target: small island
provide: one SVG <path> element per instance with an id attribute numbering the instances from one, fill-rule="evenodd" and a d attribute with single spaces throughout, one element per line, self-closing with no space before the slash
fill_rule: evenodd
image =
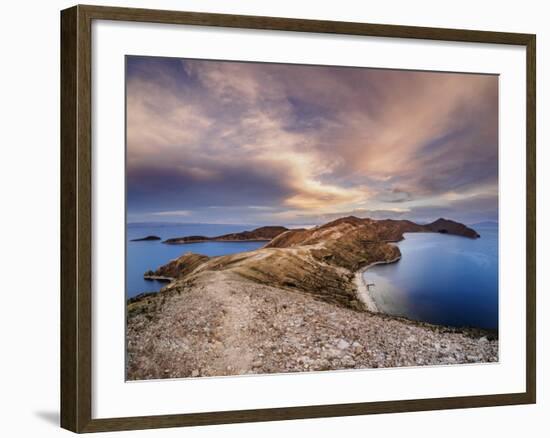
<path id="1" fill-rule="evenodd" d="M 130 240 L 135 242 L 140 241 L 156 241 L 161 240 L 161 237 L 154 235 L 148 235 L 148 236 Z"/>

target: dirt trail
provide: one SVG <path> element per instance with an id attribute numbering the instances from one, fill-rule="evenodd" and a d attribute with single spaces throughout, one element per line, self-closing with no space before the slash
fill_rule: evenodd
<path id="1" fill-rule="evenodd" d="M 231 281 L 230 276 L 222 272 L 215 272 L 209 278 L 205 285 L 205 291 L 222 306 L 224 315 L 217 334 L 223 341 L 216 343 L 216 358 L 209 367 L 210 371 L 215 375 L 232 374 L 243 374 L 250 370 L 254 355 L 249 346 L 252 330 L 251 324 L 253 316 L 249 298 L 238 293 L 234 288 L 234 282 Z"/>

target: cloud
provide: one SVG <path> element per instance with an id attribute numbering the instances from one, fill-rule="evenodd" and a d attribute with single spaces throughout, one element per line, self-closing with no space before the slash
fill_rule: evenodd
<path id="1" fill-rule="evenodd" d="M 156 216 L 190 216 L 192 213 L 192 211 L 186 210 L 174 210 L 172 211 L 163 211 L 150 213 L 151 215 Z"/>
<path id="2" fill-rule="evenodd" d="M 486 194 L 496 195 L 498 180 L 498 82 L 497 76 L 348 68 L 129 57 L 127 69 L 127 138 L 128 206 L 131 211 L 201 211 L 202 220 L 214 219 L 215 210 L 201 210 L 211 206 L 240 207 L 243 222 L 260 219 L 261 211 L 244 207 L 252 205 L 294 218 L 335 214 L 362 209 L 371 212 L 392 211 L 397 203 L 403 211 L 413 212 L 423 208 L 460 208 L 458 203 L 449 203 L 448 196 L 468 197 Z"/>
<path id="3" fill-rule="evenodd" d="M 498 221 L 498 195 L 475 195 L 452 200 L 442 201 L 416 206 L 385 208 L 378 209 L 358 208 L 334 212 L 322 213 L 315 212 L 286 210 L 273 214 L 266 215 L 260 222 L 272 222 L 274 218 L 280 220 L 289 225 L 314 224 L 324 223 L 344 216 L 355 216 L 361 218 L 386 219 L 409 219 L 421 223 L 427 223 L 441 217 L 446 217 L 466 223 L 471 223 L 488 220 Z"/>
<path id="4" fill-rule="evenodd" d="M 411 193 L 397 188 L 391 188 L 393 189 L 380 191 L 377 196 L 377 199 L 384 202 L 394 203 L 398 203 L 410 201 L 412 197 Z"/>

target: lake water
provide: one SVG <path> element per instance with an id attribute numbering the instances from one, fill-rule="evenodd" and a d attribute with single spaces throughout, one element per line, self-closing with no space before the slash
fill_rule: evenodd
<path id="1" fill-rule="evenodd" d="M 370 292 L 380 312 L 401 316 L 416 320 L 459 327 L 466 326 L 491 329 L 498 329 L 498 226 L 475 227 L 482 238 L 476 239 L 433 233 L 406 233 L 403 241 L 397 243 L 402 253 L 401 260 L 393 264 L 373 266 L 363 274 L 367 283 L 375 283 L 370 288 Z"/>
<path id="2" fill-rule="evenodd" d="M 217 256 L 253 250 L 262 246 L 267 242 L 206 242 L 174 245 L 161 243 L 168 238 L 195 235 L 203 235 L 209 237 L 235 232 L 239 232 L 256 228 L 254 225 L 228 225 L 206 224 L 128 224 L 127 230 L 126 279 L 126 297 L 130 298 L 144 292 L 152 292 L 157 291 L 168 283 L 164 282 L 143 280 L 143 274 L 149 270 L 154 270 L 172 260 L 188 252 L 211 256 Z M 131 242 L 132 239 L 144 237 L 150 235 L 159 236 L 163 240 Z"/>

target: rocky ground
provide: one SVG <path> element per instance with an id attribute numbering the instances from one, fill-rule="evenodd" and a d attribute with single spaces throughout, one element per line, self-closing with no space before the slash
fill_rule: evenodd
<path id="1" fill-rule="evenodd" d="M 310 294 L 254 283 L 232 271 L 198 273 L 191 282 L 176 283 L 175 287 L 167 287 L 163 292 L 131 300 L 128 305 L 127 346 L 128 357 L 127 376 L 129 380 L 309 371 L 487 362 L 498 361 L 498 340 L 491 333 L 473 329 L 456 329 L 430 325 L 353 309 L 323 301 Z"/>

